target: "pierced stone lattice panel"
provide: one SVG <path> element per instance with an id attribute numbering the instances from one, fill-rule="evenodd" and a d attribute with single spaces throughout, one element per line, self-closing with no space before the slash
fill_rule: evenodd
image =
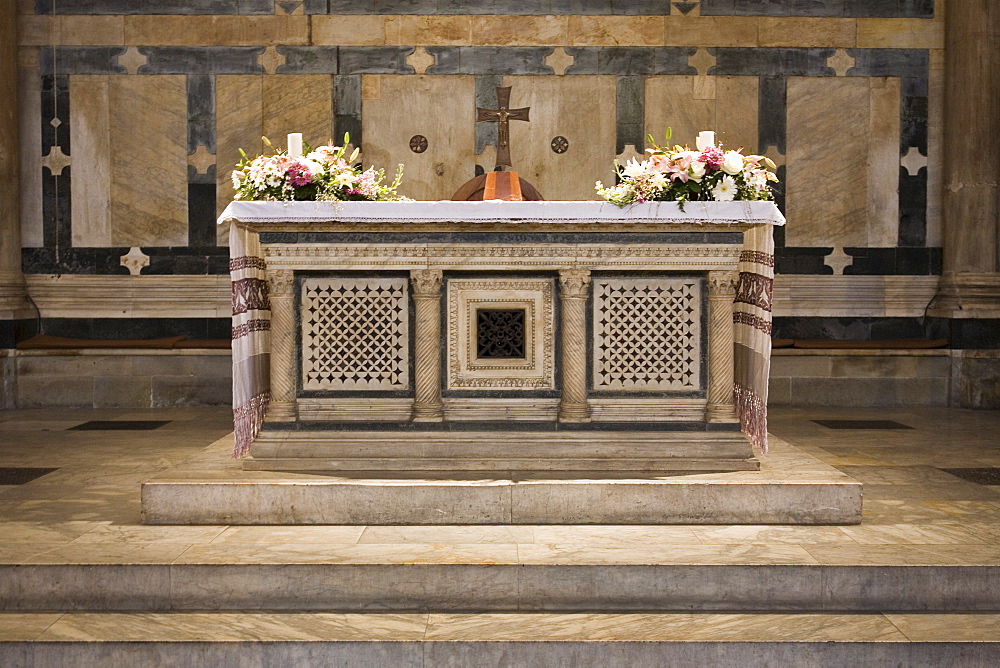
<path id="1" fill-rule="evenodd" d="M 396 390 L 409 388 L 409 315 L 406 278 L 346 278 L 326 277 L 303 280 L 301 291 L 302 363 L 302 390 L 348 390 L 367 389 Z"/>
<path id="2" fill-rule="evenodd" d="M 524 358 L 526 349 L 525 342 L 525 310 L 521 309 L 508 310 L 481 309 L 476 311 L 477 325 L 476 337 L 477 357 L 482 358 Z"/>
<path id="3" fill-rule="evenodd" d="M 644 391 L 689 391 L 701 389 L 701 281 L 691 278 L 600 278 L 594 280 L 593 325 L 593 381 L 595 390 Z"/>

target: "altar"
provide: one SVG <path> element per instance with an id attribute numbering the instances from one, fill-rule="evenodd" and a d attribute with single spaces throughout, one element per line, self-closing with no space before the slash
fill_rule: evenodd
<path id="1" fill-rule="evenodd" d="M 770 282 L 773 275 L 772 226 L 785 222 L 772 202 L 690 202 L 682 210 L 675 202 L 650 202 L 621 208 L 605 202 L 232 202 L 219 220 L 231 224 L 234 319 L 233 333 L 236 446 L 246 471 L 579 471 L 627 472 L 752 471 L 760 468 L 753 445 L 766 447 L 766 392 L 770 342 Z"/>

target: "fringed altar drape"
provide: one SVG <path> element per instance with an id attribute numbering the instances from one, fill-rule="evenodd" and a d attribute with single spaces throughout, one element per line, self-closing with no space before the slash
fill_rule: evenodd
<path id="1" fill-rule="evenodd" d="M 739 259 L 739 279 L 733 308 L 734 320 L 734 400 L 742 431 L 750 437 L 754 444 L 767 452 L 767 400 L 771 345 L 772 319 L 772 298 L 774 271 L 774 245 L 771 225 L 753 225 L 745 232 L 743 249 Z"/>
<path id="2" fill-rule="evenodd" d="M 259 432 L 270 400 L 269 382 L 270 360 L 270 307 L 265 263 L 260 250 L 259 235 L 245 231 L 238 223 L 232 222 L 230 236 L 230 269 L 232 292 L 233 407 L 235 436 L 234 457 L 244 457 Z"/>

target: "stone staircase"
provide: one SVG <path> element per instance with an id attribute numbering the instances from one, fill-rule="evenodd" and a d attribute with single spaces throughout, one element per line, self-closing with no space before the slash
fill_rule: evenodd
<path id="1" fill-rule="evenodd" d="M 0 664 L 7 666 L 134 665 L 196 666 L 361 665 L 367 666 L 522 665 L 951 665 L 988 666 L 1000 660 L 1000 566 L 825 565 L 775 564 L 772 554 L 749 558 L 738 549 L 670 563 L 670 545 L 662 545 L 662 559 L 637 556 L 634 550 L 597 550 L 551 558 L 516 558 L 507 563 L 463 550 L 424 545 L 407 553 L 396 545 L 355 558 L 331 556 L 315 546 L 296 559 L 270 559 L 255 553 L 225 564 L 205 551 L 170 563 L 65 563 L 0 565 Z"/>
<path id="2" fill-rule="evenodd" d="M 183 497 L 225 508 L 226 483 L 206 467 L 228 440 L 192 449 L 187 439 L 219 430 L 196 411 L 189 426 L 178 423 L 117 442 L 109 432 L 51 432 L 56 422 L 33 418 L 0 434 L 25 434 L 18 447 L 5 449 L 10 462 L 22 467 L 51 463 L 37 454 L 47 441 L 66 443 L 63 478 L 5 490 L 0 501 L 0 666 L 725 666 L 992 666 L 1000 664 L 1000 498 L 995 491 L 950 477 L 929 465 L 863 467 L 859 458 L 846 467 L 865 482 L 865 523 L 828 525 L 810 523 L 614 525 L 425 522 L 395 526 L 349 523 L 308 525 L 138 524 L 138 481 L 151 480 L 180 509 Z M 789 459 L 794 453 L 777 437 L 758 477 L 767 481 L 767 466 L 781 467 L 788 484 L 812 474 Z M 991 433 L 992 422 L 978 414 L 946 428 L 961 434 Z M 801 443 L 835 437 L 789 418 L 787 428 L 801 430 Z M 740 492 L 749 508 L 766 508 L 767 494 L 748 486 Z M 157 457 L 169 463 L 151 479 L 138 462 Z M 601 497 L 614 487 L 588 484 L 595 493 L 591 510 L 611 507 Z M 222 459 L 246 481 L 276 472 L 242 471 L 238 462 Z M 857 493 L 857 479 L 832 479 L 832 489 Z M 363 485 L 350 496 L 355 511 L 363 510 Z M 242 496 L 252 501 L 254 488 L 237 481 Z M 188 487 L 169 487 L 180 469 Z M 199 470 L 209 484 L 197 488 Z M 703 473 L 684 476 L 694 485 Z"/>

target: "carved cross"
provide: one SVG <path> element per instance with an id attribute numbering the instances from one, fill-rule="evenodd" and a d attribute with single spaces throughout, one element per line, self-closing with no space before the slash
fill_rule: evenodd
<path id="1" fill-rule="evenodd" d="M 498 141 L 496 167 L 507 166 L 512 166 L 510 154 L 509 137 L 509 120 L 529 121 L 529 108 L 509 109 L 511 87 L 496 87 L 498 109 L 486 109 L 477 107 L 477 115 L 476 122 L 498 122 Z"/>

